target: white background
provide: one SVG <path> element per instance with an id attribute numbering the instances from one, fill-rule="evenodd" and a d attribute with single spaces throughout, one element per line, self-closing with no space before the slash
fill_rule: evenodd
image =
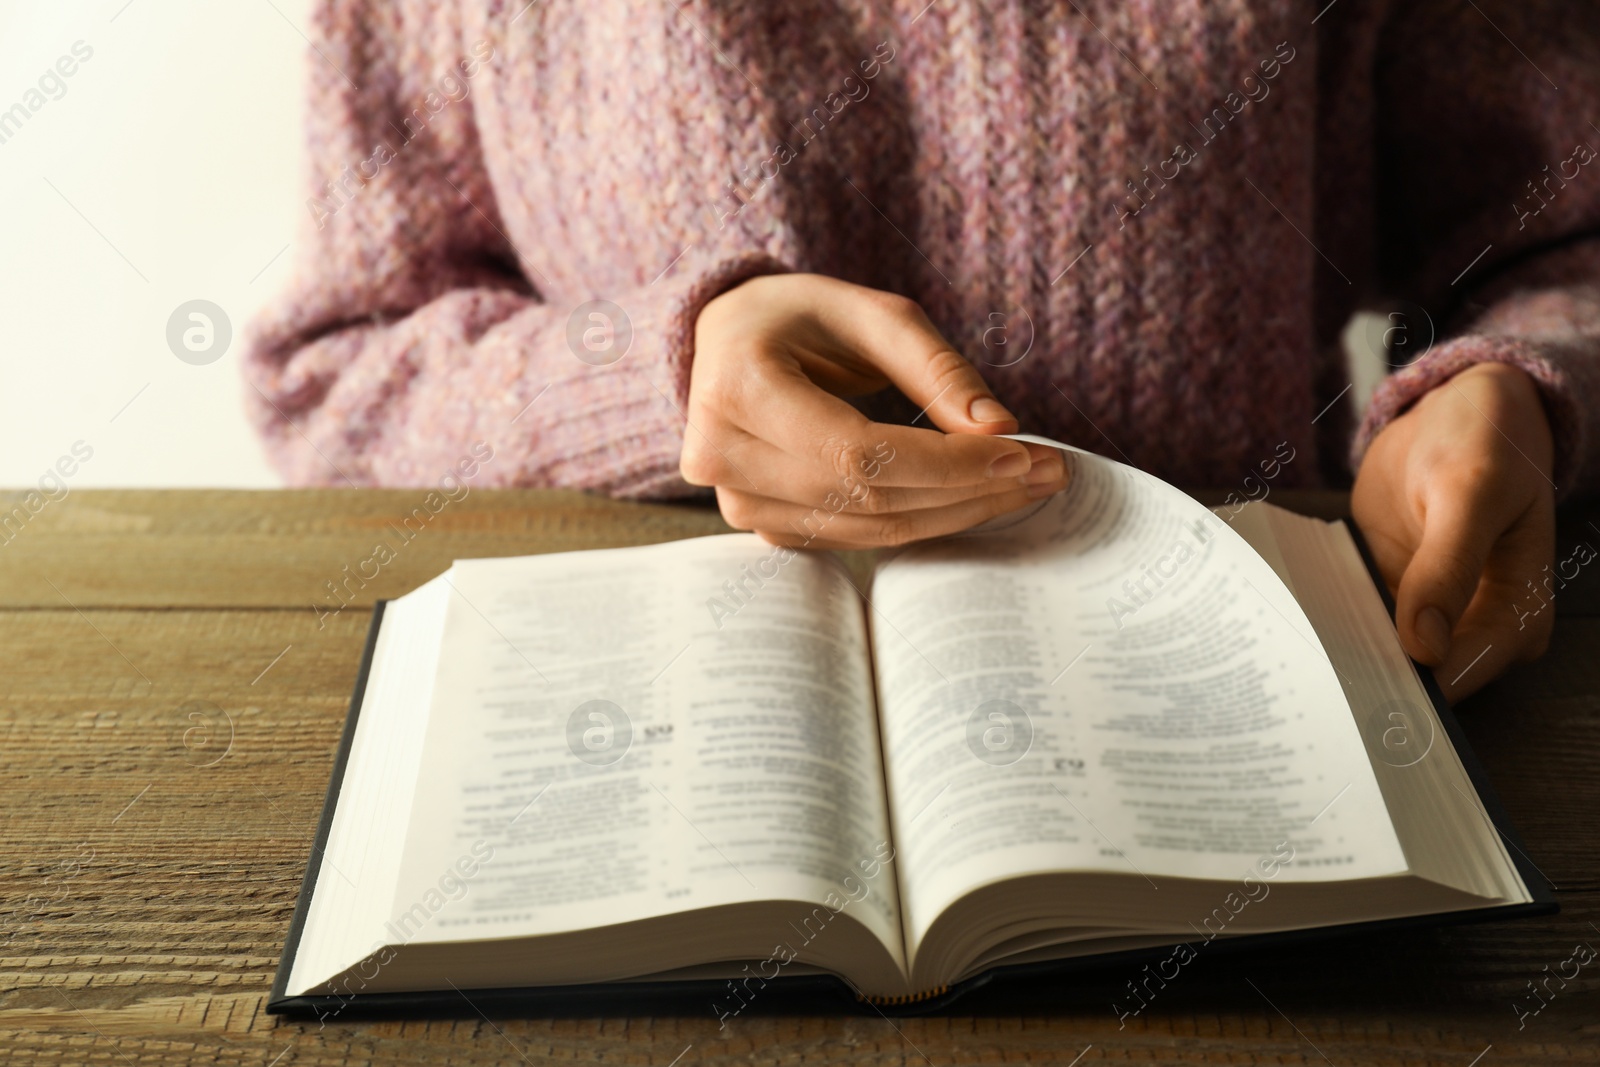
<path id="1" fill-rule="evenodd" d="M 49 99 L 0 148 L 0 486 L 26 487 L 80 438 L 95 450 L 71 485 L 264 486 L 277 484 L 244 417 L 238 363 L 240 330 L 287 277 L 300 197 L 300 120 L 307 0 L 0 0 L 0 112 L 13 106 L 80 39 L 93 50 L 57 99 Z M 221 359 L 203 367 L 182 363 L 166 345 L 166 321 L 178 304 L 197 297 L 218 303 L 232 319 L 234 340 Z"/>
<path id="2" fill-rule="evenodd" d="M 239 367 L 240 331 L 286 280 L 304 194 L 299 182 L 308 0 L 0 0 L 0 112 L 10 108 L 79 40 L 94 53 L 0 150 L 0 487 L 26 487 L 81 439 L 95 451 L 69 483 L 80 486 L 269 486 L 278 484 L 245 420 Z M 183 363 L 166 345 L 166 323 L 179 304 L 205 298 L 222 307 L 231 320 L 234 340 L 222 358 L 204 367 Z M 1371 356 L 1358 361 L 1356 398 L 1364 399 L 1379 365 Z"/>

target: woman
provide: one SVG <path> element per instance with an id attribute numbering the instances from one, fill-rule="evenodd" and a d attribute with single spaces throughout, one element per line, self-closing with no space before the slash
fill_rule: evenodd
<path id="1" fill-rule="evenodd" d="M 1260 465 L 1292 454 L 1276 485 L 1354 484 L 1354 511 L 1397 595 L 1401 640 L 1458 697 L 1545 648 L 1552 614 L 1516 610 L 1554 555 L 1554 500 L 1600 481 L 1600 240 L 1600 128 L 1600 15 L 1584 4 L 1276 0 L 1173 3 L 1078 0 L 802 0 L 770 5 L 658 0 L 321 0 L 315 16 L 308 227 L 295 288 L 255 332 L 247 364 L 253 408 L 279 469 L 295 484 L 426 484 L 487 446 L 478 484 L 569 486 L 629 497 L 680 497 L 710 486 L 730 524 L 798 544 L 803 517 L 841 489 L 851 502 L 812 545 L 882 545 L 959 530 L 1064 487 L 1060 458 L 995 436 L 1026 429 L 1120 457 L 1181 485 L 1237 486 Z M 1426 352 L 1386 379 L 1355 429 L 1338 333 L 1360 301 L 1382 295 L 1411 301 L 1386 336 L 1395 352 Z"/>

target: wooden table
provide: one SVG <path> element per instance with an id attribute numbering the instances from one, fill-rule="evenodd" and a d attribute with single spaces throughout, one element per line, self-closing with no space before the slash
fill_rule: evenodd
<path id="1" fill-rule="evenodd" d="M 1600 562 L 1565 596 L 1551 654 L 1462 705 L 1462 720 L 1536 862 L 1558 886 L 1562 913 L 1549 919 L 1361 938 L 1269 955 L 1200 958 L 1142 1014 L 1120 1027 L 1110 1006 L 1128 975 L 1112 971 L 1046 989 L 986 989 L 961 1005 L 960 1016 L 907 1019 L 743 1014 L 722 1033 L 710 1015 L 552 1020 L 502 1018 L 300 1025 L 262 1013 L 302 874 L 374 598 L 401 595 L 455 559 L 641 543 L 723 530 L 707 510 L 625 504 L 565 493 L 474 491 L 433 516 L 343 611 L 318 619 L 326 591 L 422 502 L 422 491 L 76 492 L 34 515 L 0 550 L 0 1057 L 9 1063 L 310 1065 L 341 1063 L 880 1064 L 1097 1063 L 1506 1064 L 1600 1061 L 1600 961 L 1591 964 L 1520 1028 L 1512 1004 L 1534 1005 L 1528 988 L 1586 943 L 1600 948 Z M 1560 552 L 1582 539 L 1600 548 L 1600 508 L 1565 515 Z M 1327 515 L 1344 506 L 1338 495 L 1277 493 L 1276 501 Z"/>

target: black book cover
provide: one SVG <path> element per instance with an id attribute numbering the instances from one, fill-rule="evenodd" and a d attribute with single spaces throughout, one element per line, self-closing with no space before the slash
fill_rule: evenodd
<path id="1" fill-rule="evenodd" d="M 321 1019 L 474 1015 L 484 1013 L 571 1018 L 599 1013 L 718 1014 L 718 1006 L 731 1000 L 727 979 L 621 981 L 580 985 L 466 989 L 452 981 L 449 990 L 286 996 L 286 987 L 331 827 L 386 603 L 376 604 L 322 814 L 266 1011 L 270 1014 Z M 1203 939 L 1068 959 L 999 966 L 932 994 L 887 1001 L 860 996 L 842 979 L 829 975 L 800 975 L 761 980 L 774 991 L 757 1011 L 828 1013 L 844 1010 L 899 1015 L 939 1011 L 972 990 L 1000 980 L 1037 984 L 1090 969 L 1133 966 L 1166 958 L 1179 944 L 1210 945 L 1208 956 L 1295 946 L 1340 936 L 1551 914 L 1559 910 L 1551 887 L 1534 866 L 1429 668 L 1417 670 L 1447 735 L 1533 900 L 1525 903 L 1280 932 L 1243 935 L 1212 942 Z M 1395 606 L 1365 540 L 1353 523 L 1346 523 L 1392 620 Z"/>

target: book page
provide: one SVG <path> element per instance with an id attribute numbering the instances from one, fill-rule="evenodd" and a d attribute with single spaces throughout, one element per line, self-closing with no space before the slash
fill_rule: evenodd
<path id="1" fill-rule="evenodd" d="M 1287 880 L 1349 879 L 1404 872 L 1405 862 L 1336 674 L 1304 614 L 1271 567 L 1217 516 L 1159 479 L 1100 457 L 1068 449 L 1072 483 L 1029 515 L 901 553 L 878 570 L 872 596 L 881 720 L 908 943 L 913 948 L 940 912 L 965 893 L 1002 878 L 1052 871 L 1120 871 L 1153 896 L 1164 878 L 1237 879 L 1265 855 L 1292 856 L 1277 877 Z"/>
<path id="2" fill-rule="evenodd" d="M 431 690 L 448 589 L 438 577 L 385 605 L 339 791 L 339 798 L 324 847 L 311 859 L 318 869 L 302 932 L 291 971 L 285 985 L 288 995 L 298 995 L 385 943 L 382 929 L 357 929 L 374 910 L 373 900 L 387 901 L 399 870 L 406 833 L 405 821 L 394 817 L 396 810 L 409 812 L 423 756 L 428 694 Z"/>
<path id="3" fill-rule="evenodd" d="M 1438 715 L 1417 668 L 1401 646 L 1385 603 L 1369 574 L 1349 528 L 1342 522 L 1325 522 L 1259 503 L 1243 506 L 1233 520 L 1234 528 L 1273 564 L 1313 620 L 1322 643 L 1343 680 L 1376 777 L 1412 871 L 1438 883 L 1496 900 L 1532 899 Z"/>
<path id="4" fill-rule="evenodd" d="M 402 870 L 388 918 L 404 941 L 524 937 L 610 925 L 681 911 L 763 899 L 842 904 L 901 958 L 897 906 L 864 620 L 858 596 L 835 559 L 772 548 L 753 536 L 735 535 L 623 550 L 457 562 L 446 577 L 452 587 L 426 748 Z M 425 906 L 462 856 L 476 872 L 442 908 Z M 772 943 L 794 934 L 774 928 Z"/>

